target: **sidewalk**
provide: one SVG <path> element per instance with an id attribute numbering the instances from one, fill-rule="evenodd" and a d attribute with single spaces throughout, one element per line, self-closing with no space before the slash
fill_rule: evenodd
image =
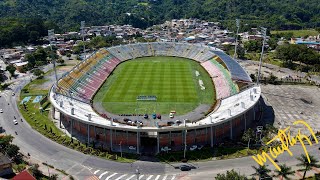
<path id="1" fill-rule="evenodd" d="M 49 163 L 47 163 L 49 166 L 47 166 L 41 163 L 45 163 L 47 162 L 42 162 L 36 159 L 31 156 L 25 156 L 27 161 L 31 164 L 34 165 L 32 164 L 37 164 L 39 165 L 39 169 L 44 175 L 49 176 L 54 175 L 52 174 L 57 174 L 58 176 L 57 180 L 58 179 L 69 179 L 69 175 L 66 175 L 56 169 L 49 167 L 50 166 L 52 165 Z"/>

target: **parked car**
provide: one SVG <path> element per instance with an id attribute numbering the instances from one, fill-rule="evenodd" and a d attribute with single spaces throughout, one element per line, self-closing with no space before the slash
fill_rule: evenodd
<path id="1" fill-rule="evenodd" d="M 190 166 L 186 165 L 180 165 L 180 167 L 179 167 L 181 171 L 187 171 L 191 170 Z"/>
<path id="2" fill-rule="evenodd" d="M 13 96 L 16 94 L 13 92 L 12 95 Z"/>
<path id="3" fill-rule="evenodd" d="M 156 119 L 156 114 L 152 114 L 152 118 L 155 119 Z"/>
<path id="4" fill-rule="evenodd" d="M 3 109 L 0 109 L 0 113 L 3 113 Z"/>
<path id="5" fill-rule="evenodd" d="M 193 145 L 190 147 L 190 151 L 193 151 L 197 149 L 197 145 Z"/>
<path id="6" fill-rule="evenodd" d="M 205 146 L 202 145 L 201 144 L 198 148 L 198 150 L 200 150 Z"/>
<path id="7" fill-rule="evenodd" d="M 169 116 L 170 118 L 174 118 L 174 113 L 170 113 Z"/>
<path id="8" fill-rule="evenodd" d="M 161 119 L 161 114 L 157 114 L 157 118 L 160 119 Z"/>
<path id="9" fill-rule="evenodd" d="M 136 147 L 132 146 L 129 146 L 129 150 L 136 150 Z"/>
<path id="10" fill-rule="evenodd" d="M 163 148 L 162 146 L 161 151 L 168 152 L 166 151 L 171 151 L 171 148 L 170 148 L 166 146 L 164 147 Z"/>
<path id="11" fill-rule="evenodd" d="M 17 125 L 18 123 L 16 119 L 13 120 L 14 125 Z"/>
<path id="12" fill-rule="evenodd" d="M 144 114 L 144 118 L 147 119 L 148 119 L 148 114 Z"/>
<path id="13" fill-rule="evenodd" d="M 169 126 L 174 125 L 172 124 L 176 124 L 172 121 L 168 121 L 167 124 Z"/>
<path id="14" fill-rule="evenodd" d="M 141 126 L 143 125 L 143 122 L 139 120 L 135 123 L 138 124 Z"/>
<path id="15" fill-rule="evenodd" d="M 176 120 L 176 124 L 178 124 L 178 125 L 182 123 L 180 120 Z"/>

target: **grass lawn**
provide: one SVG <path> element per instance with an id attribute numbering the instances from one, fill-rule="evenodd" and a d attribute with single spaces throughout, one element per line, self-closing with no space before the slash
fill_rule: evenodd
<path id="1" fill-rule="evenodd" d="M 287 30 L 275 31 L 271 31 L 271 34 L 289 33 L 293 33 L 293 36 L 296 37 L 303 37 L 307 35 L 311 36 L 315 36 L 319 34 L 320 34 L 318 31 L 311 29 L 307 30 Z"/>
<path id="2" fill-rule="evenodd" d="M 272 64 L 277 66 L 282 67 L 282 61 L 278 59 L 276 59 L 275 54 L 276 53 L 270 52 L 269 52 L 265 54 L 264 53 L 263 62 L 264 63 Z M 259 61 L 260 59 L 260 55 L 262 54 L 258 53 L 248 53 L 245 55 L 246 59 L 255 61 Z"/>
<path id="3" fill-rule="evenodd" d="M 178 114 L 184 114 L 192 110 L 201 104 L 213 104 L 215 100 L 214 89 L 213 84 L 207 72 L 197 62 L 176 57 L 145 57 L 121 63 L 108 79 L 94 98 L 94 102 L 101 102 L 103 106 L 107 111 L 118 114 L 133 113 L 168 113 L 172 110 L 176 110 Z M 157 97 L 157 102 L 143 102 L 139 101 L 138 104 L 136 98 L 140 95 L 152 95 Z M 201 90 L 198 82 L 199 78 L 203 81 L 206 88 L 205 90 Z M 195 71 L 199 72 L 200 76 L 196 77 Z M 139 108 L 138 112 L 134 111 Z"/>
<path id="4" fill-rule="evenodd" d="M 48 90 L 40 89 L 42 88 L 37 88 L 39 84 L 40 85 L 48 81 L 47 79 L 36 79 L 34 80 L 30 83 L 25 86 L 21 92 L 21 96 L 38 95 L 46 95 L 48 92 Z"/>

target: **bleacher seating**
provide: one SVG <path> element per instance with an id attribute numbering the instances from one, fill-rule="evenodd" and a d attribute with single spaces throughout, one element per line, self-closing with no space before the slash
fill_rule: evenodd
<path id="1" fill-rule="evenodd" d="M 70 72 L 64 75 L 58 82 L 57 92 L 63 94 L 67 95 L 87 103 L 89 103 L 94 94 L 100 87 L 119 63 L 128 60 L 148 56 L 172 56 L 189 58 L 199 62 L 209 73 L 215 85 L 217 97 L 217 99 L 222 99 L 237 93 L 239 90 L 236 84 L 232 80 L 230 72 L 222 65 L 214 59 L 216 56 L 214 52 L 209 47 L 195 44 L 183 43 L 159 42 L 152 42 L 150 43 L 144 43 L 121 45 L 108 48 L 103 48 L 96 52 L 73 68 Z"/>
<path id="2" fill-rule="evenodd" d="M 207 61 L 200 64 L 207 70 L 207 71 L 212 79 L 213 83 L 214 82 L 216 93 L 216 98 L 218 99 L 222 99 L 230 96 L 230 87 L 228 83 L 223 74 L 217 66 L 210 61 Z"/>
<path id="3" fill-rule="evenodd" d="M 216 60 L 212 59 L 211 62 L 217 66 L 223 74 L 225 78 L 228 82 L 228 83 L 231 88 L 231 95 L 233 95 L 237 93 L 238 91 L 237 85 L 232 81 L 230 72 L 228 71 L 227 70 L 227 69 L 218 62 Z"/>

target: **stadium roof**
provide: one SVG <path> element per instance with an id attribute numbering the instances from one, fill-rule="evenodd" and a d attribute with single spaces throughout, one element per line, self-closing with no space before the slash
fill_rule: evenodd
<path id="1" fill-rule="evenodd" d="M 251 78 L 249 76 L 243 68 L 233 59 L 222 51 L 212 50 L 213 54 L 214 53 L 221 58 L 222 61 L 224 62 L 231 73 L 232 79 L 237 80 L 243 81 L 252 82 Z"/>

